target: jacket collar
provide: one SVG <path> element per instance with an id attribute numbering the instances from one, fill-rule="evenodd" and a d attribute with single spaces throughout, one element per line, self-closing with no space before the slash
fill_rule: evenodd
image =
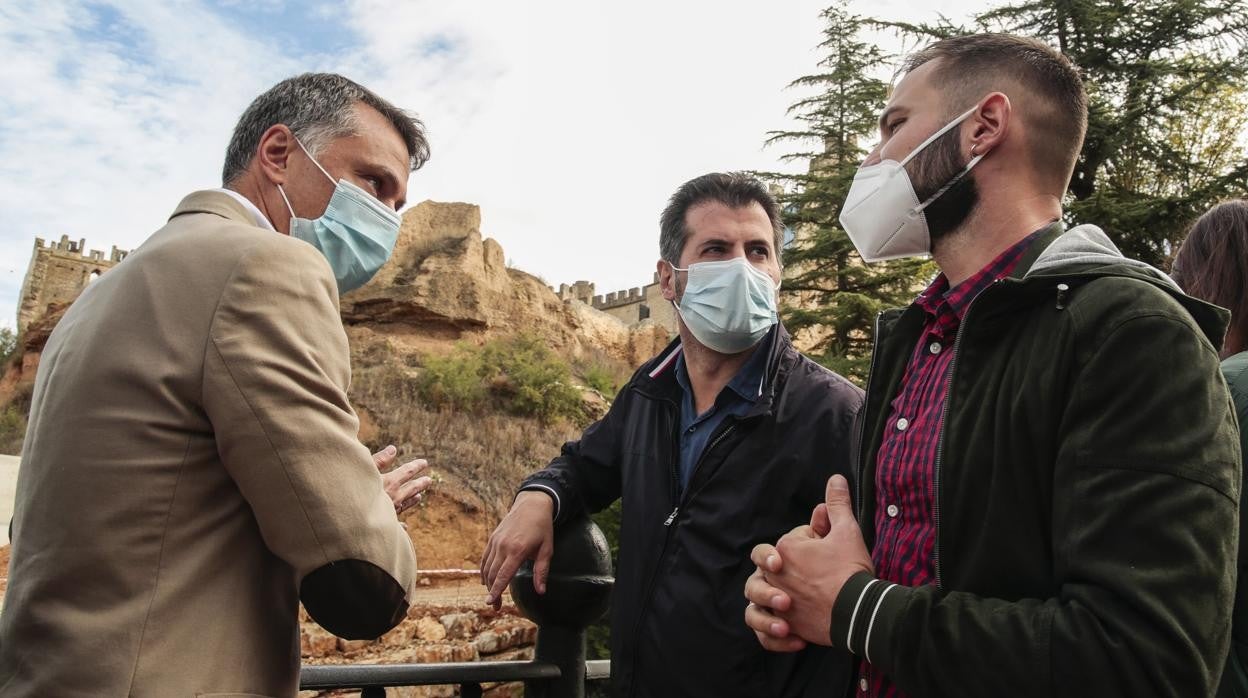
<path id="1" fill-rule="evenodd" d="M 205 190 L 194 192 L 188 195 L 180 202 L 171 216 L 170 220 L 183 215 L 199 213 L 207 213 L 217 215 L 232 221 L 253 226 L 260 227 L 251 212 L 241 203 L 226 193 L 220 191 Z"/>
<path id="2" fill-rule="evenodd" d="M 680 399 L 682 389 L 677 382 L 675 366 L 682 349 L 681 340 L 677 337 L 641 370 L 635 385 L 644 392 L 652 396 L 675 401 Z M 793 352 L 791 338 L 782 323 L 777 322 L 769 336 L 762 341 L 770 344 L 758 401 L 748 415 L 759 414 L 770 409 L 772 399 L 777 385 L 782 384 L 792 361 L 786 361 L 786 356 Z"/>
<path id="3" fill-rule="evenodd" d="M 1028 249 L 1024 252 L 1009 278 L 1020 279 L 1026 275 L 1044 251 L 1061 235 L 1065 232 L 1065 226 L 1061 221 L 1057 221 L 1044 228 L 1032 242 Z"/>

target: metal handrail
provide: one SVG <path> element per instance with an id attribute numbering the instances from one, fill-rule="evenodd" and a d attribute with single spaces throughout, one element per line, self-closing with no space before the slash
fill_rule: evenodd
<path id="1" fill-rule="evenodd" d="M 511 594 L 521 612 L 539 625 L 533 660 L 414 664 L 353 664 L 306 666 L 301 669 L 300 690 L 361 689 L 363 698 L 385 696 L 386 687 L 433 685 L 459 685 L 463 698 L 479 698 L 484 683 L 525 682 L 525 695 L 534 698 L 581 698 L 586 680 L 610 678 L 610 662 L 585 660 L 585 629 L 604 613 L 612 582 L 608 546 L 600 530 L 585 517 L 558 527 L 546 595 L 534 592 L 532 563 L 525 563 L 511 583 Z"/>
<path id="2" fill-rule="evenodd" d="M 560 677 L 560 670 L 555 664 L 533 661 L 494 661 L 488 662 L 433 663 L 427 664 L 381 664 L 367 665 L 359 664 L 306 666 L 301 669 L 300 690 L 325 690 L 354 688 L 416 686 L 426 685 L 499 683 L 518 681 L 552 679 Z"/>

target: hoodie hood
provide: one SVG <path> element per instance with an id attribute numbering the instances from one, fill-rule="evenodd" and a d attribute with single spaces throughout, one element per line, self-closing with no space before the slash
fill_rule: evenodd
<path id="1" fill-rule="evenodd" d="M 1174 291 L 1182 293 L 1176 283 L 1165 273 L 1142 261 L 1126 258 L 1107 235 L 1096 225 L 1085 224 L 1074 227 L 1057 237 L 1038 257 L 1025 276 L 1059 272 L 1074 265 L 1082 266 L 1123 266 L 1137 269 L 1159 281 Z"/>
<path id="2" fill-rule="evenodd" d="M 1113 276 L 1128 277 L 1155 284 L 1169 294 L 1186 309 L 1213 345 L 1220 349 L 1229 318 L 1229 311 L 1186 295 L 1168 275 L 1147 263 L 1125 257 L 1103 230 L 1094 225 L 1084 224 L 1072 228 L 1056 236 L 1039 254 L 1023 276 L 1024 280 L 1042 277 L 1090 277 Z"/>

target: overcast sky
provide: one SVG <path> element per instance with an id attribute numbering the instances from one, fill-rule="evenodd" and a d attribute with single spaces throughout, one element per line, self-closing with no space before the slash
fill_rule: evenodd
<path id="1" fill-rule="evenodd" d="M 555 284 L 582 279 L 594 281 L 600 293 L 647 283 L 657 258 L 657 217 L 668 195 L 683 181 L 708 171 L 735 169 L 793 169 L 778 162 L 783 149 L 762 147 L 767 130 L 786 128 L 785 108 L 797 97 L 784 85 L 816 68 L 824 0 L 637 0 L 627 3 L 575 0 L 285 2 L 276 0 L 77 2 L 6 0 L 0 4 L 0 287 L 0 324 L 14 325 L 15 305 L 35 237 L 85 239 L 91 249 L 134 248 L 162 225 L 181 197 L 193 190 L 218 186 L 223 152 L 237 116 L 256 95 L 284 77 L 307 71 L 339 71 L 425 119 L 434 158 L 410 178 L 408 200 L 469 201 L 482 207 L 482 233 L 500 241 L 510 262 Z M 934 19 L 939 12 L 959 20 L 984 5 L 963 0 L 856 0 L 855 11 L 895 19 Z"/>

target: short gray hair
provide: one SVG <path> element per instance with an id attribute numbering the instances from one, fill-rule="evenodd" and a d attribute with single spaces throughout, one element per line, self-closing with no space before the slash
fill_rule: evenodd
<path id="1" fill-rule="evenodd" d="M 414 172 L 428 160 L 430 151 L 422 122 L 414 115 L 403 111 L 348 78 L 333 73 L 306 73 L 280 82 L 255 99 L 240 117 L 227 148 L 222 177 L 224 185 L 228 185 L 240 176 L 251 163 L 264 133 L 275 124 L 285 124 L 314 156 L 333 139 L 354 134 L 358 131 L 353 107 L 362 102 L 387 118 L 404 140 L 409 156 L 409 167 Z"/>
<path id="2" fill-rule="evenodd" d="M 777 264 L 781 263 L 781 252 L 784 231 L 779 204 L 760 180 L 745 172 L 715 173 L 700 176 L 682 184 L 672 196 L 661 215 L 660 226 L 660 258 L 677 267 L 689 233 L 684 220 L 689 209 L 699 204 L 714 200 L 736 210 L 757 202 L 765 211 L 773 230 L 775 251 Z"/>

